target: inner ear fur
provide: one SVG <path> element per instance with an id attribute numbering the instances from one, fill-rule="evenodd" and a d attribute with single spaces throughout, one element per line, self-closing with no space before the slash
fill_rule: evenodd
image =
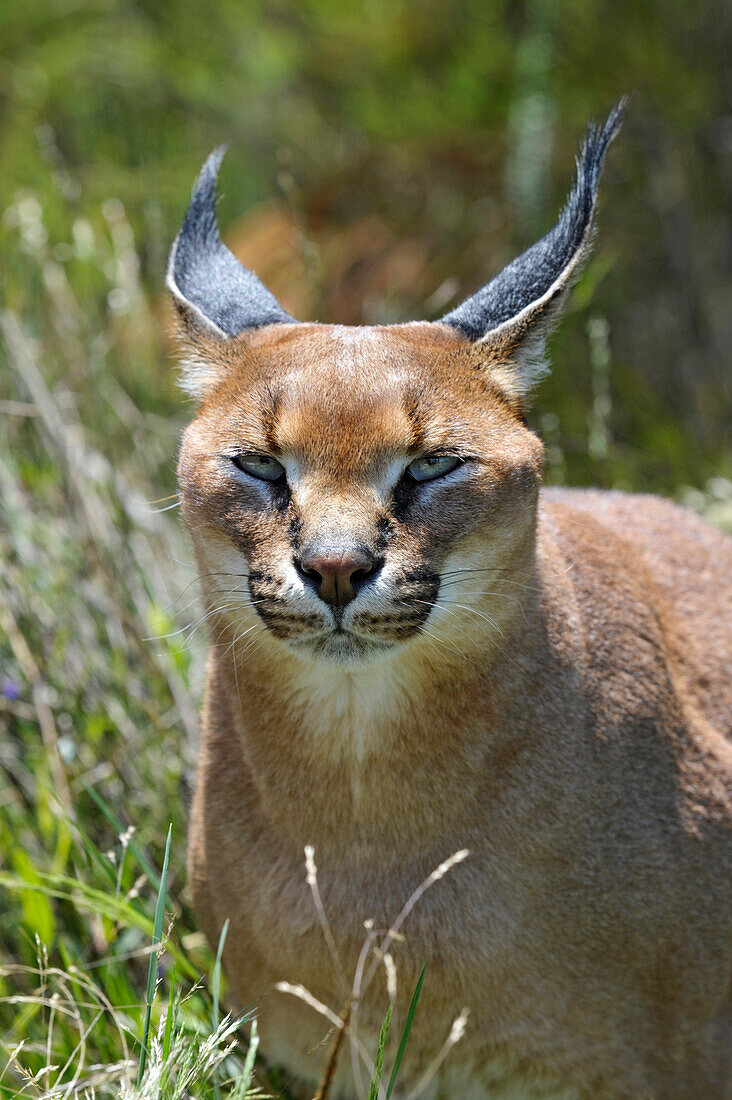
<path id="1" fill-rule="evenodd" d="M 168 330 L 168 335 L 173 348 L 178 370 L 178 384 L 185 393 L 199 403 L 212 393 L 225 371 L 225 341 L 217 337 L 212 331 L 191 323 L 191 317 L 185 307 L 180 308 L 173 298 L 174 308 Z"/>
<path id="2" fill-rule="evenodd" d="M 221 337 L 212 331 L 197 327 L 191 328 L 188 317 L 181 317 L 177 310 L 173 318 L 170 334 L 175 350 L 179 373 L 178 381 L 180 388 L 198 404 L 202 404 L 223 382 L 235 372 L 240 373 L 244 364 L 249 360 L 251 353 L 248 347 L 249 341 L 246 333 L 234 338 Z"/>
<path id="3" fill-rule="evenodd" d="M 537 386 L 551 371 L 547 351 L 547 340 L 560 317 L 570 290 L 589 252 L 589 245 L 577 255 L 571 271 L 566 272 L 566 277 L 550 296 L 524 311 L 516 318 L 490 331 L 482 338 L 471 345 L 471 358 L 474 365 L 488 371 L 492 382 L 518 411 L 524 410 Z"/>

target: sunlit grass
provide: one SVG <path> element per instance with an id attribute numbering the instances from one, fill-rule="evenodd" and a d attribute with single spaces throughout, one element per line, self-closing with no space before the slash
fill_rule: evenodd
<path id="1" fill-rule="evenodd" d="M 183 418 L 165 420 L 140 408 L 122 383 L 129 361 L 150 360 L 152 331 L 159 323 L 136 280 L 119 204 L 107 212 L 107 235 L 73 229 L 88 267 L 83 306 L 66 270 L 53 256 L 40 205 L 25 195 L 9 224 L 17 229 L 16 308 L 1 311 L 4 416 L 0 419 L 0 1095 L 244 1098 L 257 1088 L 286 1097 L 275 1075 L 256 1063 L 256 1021 L 221 1018 L 223 933 L 216 960 L 196 930 L 184 896 L 186 802 L 194 760 L 205 639 L 198 633 L 195 573 L 177 522 L 172 477 L 178 431 Z M 313 853 L 303 854 L 303 887 L 319 900 Z M 122 331 L 113 295 L 122 280 L 128 317 Z M 371 1077 L 376 1053 L 357 1047 Z M 106 327 L 95 331 L 112 295 Z"/>
<path id="2" fill-rule="evenodd" d="M 174 491 L 173 474 L 179 424 L 137 404 L 132 395 L 142 363 L 146 366 L 152 404 L 174 412 L 172 364 L 166 362 L 159 336 L 160 322 L 136 278 L 138 268 L 121 204 L 107 208 L 93 226 L 70 225 L 70 261 L 59 263 L 38 202 L 25 194 L 5 219 L 6 244 L 13 255 L 0 322 L 2 341 L 0 436 L 0 776 L 0 1095 L 37 1097 L 78 1095 L 205 1096 L 246 1095 L 254 1069 L 238 1020 L 214 1020 L 208 982 L 214 964 L 183 899 L 186 799 L 194 756 L 204 639 L 187 629 L 196 619 L 194 572 L 174 515 L 156 500 Z M 165 835 L 171 821 L 170 859 L 164 862 Z"/>

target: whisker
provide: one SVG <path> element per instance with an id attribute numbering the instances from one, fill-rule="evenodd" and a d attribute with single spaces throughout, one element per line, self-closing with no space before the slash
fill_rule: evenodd
<path id="1" fill-rule="evenodd" d="M 504 636 L 504 632 L 498 623 L 485 613 L 469 606 L 453 602 L 443 602 L 438 600 L 433 603 L 426 601 L 417 600 L 416 602 L 426 604 L 431 607 L 440 607 L 448 610 L 456 608 L 471 612 L 483 619 L 494 629 Z"/>
<path id="2" fill-rule="evenodd" d="M 191 633 L 208 618 L 217 613 L 225 610 L 232 609 L 239 605 L 235 604 L 228 604 L 212 610 L 204 610 L 202 614 L 191 624 L 187 624 L 175 630 L 165 634 L 149 636 L 141 639 L 144 642 L 151 642 L 165 640 L 190 631 Z"/>
<path id="3" fill-rule="evenodd" d="M 263 630 L 252 638 L 238 655 L 235 659 L 235 665 L 237 660 L 241 662 L 248 653 L 253 652 L 264 643 L 266 632 Z"/>
<path id="4" fill-rule="evenodd" d="M 504 632 L 498 623 L 485 613 L 478 610 L 467 605 L 459 604 L 452 602 L 449 604 L 443 604 L 442 606 L 453 608 L 453 607 L 472 612 L 472 613 L 485 620 L 491 627 L 499 632 L 502 637 L 504 636 Z"/>
<path id="5" fill-rule="evenodd" d="M 238 643 L 260 624 L 256 622 L 236 635 L 222 655 L 224 658 L 231 652 Z"/>
<path id="6" fill-rule="evenodd" d="M 541 585 L 534 585 L 521 582 L 505 577 L 501 577 L 499 583 L 532 591 L 541 591 Z M 464 578 L 461 574 L 450 580 L 441 582 L 440 589 L 451 586 L 461 582 Z M 489 570 L 479 570 L 466 570 L 465 573 L 470 574 L 489 572 Z M 445 574 L 442 576 L 453 576 L 453 574 Z"/>
<path id="7" fill-rule="evenodd" d="M 170 606 L 170 610 L 175 611 L 175 606 L 178 600 L 182 598 L 189 589 L 198 582 L 205 577 L 214 577 L 218 576 L 239 577 L 246 580 L 248 573 L 209 572 L 196 575 L 177 595 Z M 188 563 L 181 562 L 174 558 L 172 560 L 181 565 L 187 566 Z"/>
<path id="8" fill-rule="evenodd" d="M 166 507 L 156 508 L 146 507 L 145 510 L 148 514 L 160 514 L 180 507 L 180 501 L 175 501 L 174 503 L 164 506 Z"/>
<path id="9" fill-rule="evenodd" d="M 469 599 L 483 597 L 498 600 L 509 600 L 523 608 L 524 602 L 520 597 L 507 593 L 499 592 L 494 590 L 478 589 L 472 591 L 460 592 L 461 597 Z M 447 606 L 452 601 L 442 600 L 439 596 L 434 603 L 440 606 Z"/>
<path id="10" fill-rule="evenodd" d="M 189 642 L 198 628 L 205 623 L 212 621 L 216 615 L 235 609 L 241 605 L 235 603 L 225 604 L 213 609 L 207 610 L 192 624 L 187 629 L 186 644 Z M 222 627 L 222 632 L 227 628 Z"/>
<path id="11" fill-rule="evenodd" d="M 254 608 L 257 603 L 265 602 L 261 600 L 256 601 L 236 599 L 221 604 L 213 608 L 206 608 L 201 616 L 191 624 L 169 634 L 147 639 L 151 641 L 174 636 L 182 633 L 186 634 L 186 643 L 188 643 L 195 632 L 202 624 L 213 619 L 220 614 L 245 608 Z M 229 596 L 242 594 L 240 589 L 236 589 L 229 592 Z M 218 635 L 218 639 L 226 629 L 225 625 Z"/>
<path id="12" fill-rule="evenodd" d="M 440 575 L 443 577 L 466 573 L 489 572 L 505 573 L 507 570 L 507 566 L 486 566 L 484 567 L 464 567 L 459 569 L 446 571 Z M 555 570 L 551 570 L 551 576 L 561 576 L 570 573 L 572 569 L 572 565 L 568 565 L 563 569 Z M 505 578 L 506 582 L 511 583 L 521 583 L 510 581 L 510 578 Z"/>
<path id="13" fill-rule="evenodd" d="M 419 633 L 429 639 L 444 652 L 447 652 L 446 645 L 458 657 L 461 662 L 468 660 L 464 652 L 447 639 L 441 638 L 434 632 L 424 626 L 420 628 Z M 476 667 L 475 662 L 469 661 L 472 667 Z"/>

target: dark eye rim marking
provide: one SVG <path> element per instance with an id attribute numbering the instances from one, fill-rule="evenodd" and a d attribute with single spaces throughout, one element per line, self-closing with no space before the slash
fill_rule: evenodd
<path id="1" fill-rule="evenodd" d="M 420 480 L 414 477 L 407 465 L 393 492 L 393 498 L 395 510 L 395 518 L 401 522 L 405 521 L 410 508 L 417 503 L 427 487 L 433 484 L 437 486 L 443 481 L 447 480 L 451 474 L 480 462 L 474 455 L 449 452 L 438 452 L 418 457 L 437 458 L 446 458 L 455 460 L 455 465 L 434 477 Z M 412 462 L 419 460 L 415 458 Z"/>
<path id="2" fill-rule="evenodd" d="M 412 479 L 418 485 L 437 480 L 447 476 L 465 464 L 466 460 L 463 456 L 448 452 L 433 452 L 416 457 L 410 462 L 405 471 L 405 475 Z M 415 470 L 421 463 L 429 465 L 435 463 L 435 472 L 429 473 L 422 477 L 416 475 Z M 437 465 L 441 463 L 448 465 L 438 470 Z"/>
<path id="3" fill-rule="evenodd" d="M 246 451 L 227 455 L 227 459 L 240 471 L 259 481 L 267 482 L 271 484 L 282 483 L 286 476 L 285 467 L 273 456 L 253 451 Z M 269 476 L 263 472 L 250 468 L 258 462 L 273 464 L 273 476 Z"/>

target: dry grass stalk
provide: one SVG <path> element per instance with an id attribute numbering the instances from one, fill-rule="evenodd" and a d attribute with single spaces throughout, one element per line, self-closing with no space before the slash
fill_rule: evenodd
<path id="1" fill-rule="evenodd" d="M 364 982 L 364 992 L 370 983 L 381 961 L 388 952 L 390 947 L 397 938 L 401 928 L 410 913 L 428 889 L 447 874 L 452 868 L 466 859 L 469 855 L 469 849 L 463 849 L 456 852 L 445 860 L 429 875 L 420 884 L 408 899 L 380 945 L 376 956 Z"/>
<path id="2" fill-rule="evenodd" d="M 427 1068 L 413 1090 L 407 1094 L 406 1100 L 416 1100 L 421 1094 L 436 1074 L 452 1048 L 464 1036 L 469 1012 L 468 1008 L 464 1008 L 458 1017 L 454 1021 L 449 1034 L 436 1056 Z"/>
<path id="3" fill-rule="evenodd" d="M 304 850 L 306 865 L 306 881 L 311 890 L 315 909 L 339 979 L 345 991 L 348 987 L 345 975 L 334 938 L 326 915 L 319 889 L 317 877 L 317 868 L 314 856 L 314 846 L 306 845 Z"/>
<path id="4" fill-rule="evenodd" d="M 313 1096 L 313 1100 L 327 1100 L 334 1078 L 342 1042 L 350 1021 L 350 1004 L 343 1009 L 341 1014 L 342 1026 L 334 1032 L 333 1037 L 326 1061 L 324 1073 L 318 1088 Z"/>
<path id="5" fill-rule="evenodd" d="M 297 997 L 327 1019 L 335 1029 L 322 1079 L 312 1100 L 327 1100 L 335 1075 L 344 1037 L 348 1033 L 354 1086 L 360 1100 L 366 1100 L 366 1087 L 362 1071 L 363 1064 L 372 1078 L 375 1066 L 358 1035 L 359 1007 L 364 994 L 379 966 L 383 964 L 386 975 L 387 993 L 391 1007 L 395 1009 L 397 992 L 397 968 L 389 949 L 394 942 L 402 940 L 401 928 L 426 891 L 469 855 L 468 849 L 461 849 L 439 864 L 414 890 L 389 928 L 379 946 L 373 947 L 379 934 L 370 919 L 364 922 L 366 936 L 356 964 L 349 1002 L 338 1015 L 301 985 L 279 982 L 276 989 Z M 311 891 L 317 915 L 339 978 L 343 978 L 343 969 L 318 887 L 314 848 L 308 844 L 305 848 L 306 881 Z M 409 1096 L 409 1100 L 413 1100 L 422 1093 L 437 1072 L 452 1048 L 464 1035 L 469 1010 L 464 1008 L 452 1025 L 449 1035 Z M 371 952 L 374 956 L 369 972 L 363 976 Z M 385 1087 L 379 1085 L 380 1100 L 385 1096 Z"/>

